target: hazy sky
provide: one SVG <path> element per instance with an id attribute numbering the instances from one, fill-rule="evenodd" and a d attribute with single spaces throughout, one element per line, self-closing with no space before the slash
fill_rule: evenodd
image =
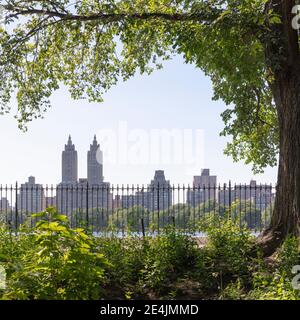
<path id="1" fill-rule="evenodd" d="M 230 179 L 234 182 L 245 183 L 254 178 L 263 183 L 275 183 L 277 168 L 268 168 L 264 174 L 254 177 L 250 166 L 246 166 L 242 163 L 233 163 L 232 159 L 222 154 L 227 140 L 219 135 L 223 125 L 220 114 L 226 107 L 223 102 L 213 102 L 210 80 L 199 70 L 193 66 L 184 64 L 182 58 L 179 57 L 165 64 L 164 69 L 156 72 L 149 76 L 137 76 L 124 83 L 120 83 L 104 96 L 104 103 L 94 104 L 84 100 L 72 101 L 65 87 L 52 95 L 52 107 L 45 115 L 44 119 L 36 120 L 30 124 L 28 132 L 24 133 L 18 129 L 16 121 L 11 114 L 0 117 L 1 137 L 0 184 L 22 182 L 30 175 L 34 175 L 39 183 L 58 183 L 61 179 L 61 153 L 70 133 L 78 151 L 79 169 L 79 177 L 86 177 L 86 165 L 87 151 L 95 133 L 104 151 L 104 172 L 105 180 L 115 184 L 123 184 L 148 183 L 153 176 L 156 169 L 163 169 L 171 183 L 192 183 L 192 175 L 199 175 L 202 167 L 211 168 L 211 173 L 218 176 L 218 182 L 223 183 Z M 165 144 L 156 143 L 157 134 L 163 135 L 173 131 L 180 139 L 168 149 Z M 192 152 L 194 156 L 194 163 L 188 163 L 185 158 Z M 163 159 L 159 159 L 160 153 L 164 153 Z M 126 126 L 128 135 L 123 131 Z M 192 137 L 193 145 L 188 141 Z"/>

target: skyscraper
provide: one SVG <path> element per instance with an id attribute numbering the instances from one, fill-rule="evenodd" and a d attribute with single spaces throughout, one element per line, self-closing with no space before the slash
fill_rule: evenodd
<path id="1" fill-rule="evenodd" d="M 75 150 L 75 146 L 72 142 L 71 136 L 69 135 L 68 141 L 62 154 L 62 181 L 57 187 L 57 195 L 56 199 L 59 212 L 64 213 L 71 213 L 76 207 L 76 201 L 77 197 L 76 188 L 78 180 L 78 160 L 77 151 Z"/>
<path id="2" fill-rule="evenodd" d="M 193 186 L 195 187 L 208 188 L 212 188 L 216 186 L 217 182 L 217 177 L 215 176 L 211 176 L 210 174 L 210 170 L 208 169 L 202 169 L 201 172 L 201 176 L 194 176 Z"/>
<path id="3" fill-rule="evenodd" d="M 44 210 L 46 206 L 45 195 L 43 186 L 40 184 L 36 184 L 35 177 L 31 176 L 28 178 L 28 182 L 25 183 L 20 186 L 20 192 L 17 197 L 19 210 L 24 213 L 36 213 Z"/>
<path id="4" fill-rule="evenodd" d="M 88 177 L 78 181 L 78 175 L 77 152 L 72 142 L 70 135 L 68 142 L 62 154 L 62 182 L 57 187 L 57 195 L 55 201 L 56 201 L 59 212 L 70 215 L 75 213 L 78 210 L 86 210 L 89 215 L 100 208 L 110 209 L 112 206 L 112 196 L 110 193 L 110 184 L 104 181 L 103 175 L 102 152 L 95 136 L 87 155 L 87 173 Z"/>
<path id="5" fill-rule="evenodd" d="M 126 209 L 134 206 L 146 208 L 150 211 L 162 211 L 167 209 L 172 206 L 173 199 L 172 198 L 172 188 L 169 180 L 166 180 L 164 171 L 162 170 L 155 171 L 154 178 L 145 190 L 143 186 L 140 190 L 139 188 L 134 194 L 135 188 L 129 189 L 128 187 L 125 191 L 126 194 L 122 194 L 121 199 L 121 207 Z M 130 189 L 133 192 L 130 195 Z"/>
<path id="6" fill-rule="evenodd" d="M 75 145 L 72 143 L 71 136 L 69 136 L 68 142 L 65 146 L 65 150 L 62 153 L 62 183 L 67 184 L 76 183 L 78 179 L 78 161 L 77 152 L 75 149 Z"/>
<path id="7" fill-rule="evenodd" d="M 208 201 L 216 201 L 216 192 L 217 180 L 217 176 L 211 176 L 210 174 L 210 170 L 208 169 L 202 169 L 201 174 L 200 176 L 194 176 L 193 184 L 193 188 L 187 191 L 187 203 L 192 206 L 196 206 L 202 203 L 204 203 Z"/>
<path id="8" fill-rule="evenodd" d="M 95 134 L 93 142 L 90 146 L 90 150 L 88 151 L 87 158 L 87 167 L 88 183 L 90 186 L 93 185 L 98 185 L 102 183 L 103 183 L 104 178 L 103 177 L 103 157 L 101 149 L 100 151 L 100 146 L 98 143 Z"/>
<path id="9" fill-rule="evenodd" d="M 155 171 L 154 179 L 153 179 L 148 187 L 149 192 L 150 196 L 150 203 L 148 203 L 148 208 L 150 211 L 154 211 L 159 210 L 157 211 L 169 209 L 168 208 L 172 205 L 172 190 L 171 185 L 169 180 L 166 180 L 165 175 L 163 170 L 159 170 Z"/>

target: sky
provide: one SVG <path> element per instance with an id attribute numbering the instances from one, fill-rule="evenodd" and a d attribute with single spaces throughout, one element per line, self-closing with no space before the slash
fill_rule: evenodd
<path id="1" fill-rule="evenodd" d="M 222 153 L 230 138 L 219 137 L 223 124 L 220 114 L 227 108 L 222 101 L 212 101 L 212 88 L 210 80 L 198 69 L 191 65 L 184 64 L 183 59 L 178 56 L 164 64 L 164 68 L 149 75 L 137 75 L 126 82 L 120 82 L 105 94 L 103 103 L 90 103 L 86 100 L 73 101 L 66 88 L 62 87 L 51 96 L 52 107 L 45 115 L 44 119 L 35 120 L 29 124 L 27 133 L 19 130 L 13 113 L 0 117 L 1 142 L 0 177 L 0 184 L 22 183 L 31 175 L 35 176 L 38 183 L 55 184 L 61 182 L 61 154 L 70 133 L 78 154 L 79 178 L 85 178 L 87 174 L 87 152 L 95 133 L 103 153 L 105 181 L 115 184 L 148 184 L 153 177 L 155 170 L 164 170 L 167 179 L 173 184 L 192 183 L 193 175 L 200 175 L 202 168 L 209 168 L 212 175 L 217 175 L 219 184 L 228 183 L 229 179 L 234 183 L 246 183 L 255 178 L 260 183 L 276 183 L 277 168 L 267 168 L 264 174 L 255 176 L 250 167 L 241 162 L 235 164 L 232 159 Z"/>

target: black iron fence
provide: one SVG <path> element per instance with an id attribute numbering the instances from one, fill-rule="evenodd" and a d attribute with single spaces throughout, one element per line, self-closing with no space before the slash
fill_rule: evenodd
<path id="1" fill-rule="evenodd" d="M 272 214 L 275 196 L 275 188 L 271 185 L 260 185 L 253 183 L 246 185 L 237 185 L 227 184 L 215 186 L 204 185 L 198 186 L 172 185 L 168 184 L 145 186 L 115 186 L 105 183 L 99 185 L 77 184 L 61 184 L 54 186 L 31 184 L 26 183 L 22 185 L 0 186 L 0 223 L 5 223 L 15 230 L 21 225 L 28 223 L 33 226 L 37 220 L 31 215 L 43 211 L 48 207 L 55 207 L 59 213 L 68 216 L 70 222 L 73 227 L 85 226 L 96 234 L 101 234 L 114 231 L 122 235 L 129 231 L 143 234 L 151 232 L 156 233 L 170 224 L 185 232 L 196 232 L 198 224 L 202 219 L 210 216 L 215 217 L 231 217 L 236 219 L 241 226 L 245 226 L 254 232 L 258 232 L 268 226 Z"/>

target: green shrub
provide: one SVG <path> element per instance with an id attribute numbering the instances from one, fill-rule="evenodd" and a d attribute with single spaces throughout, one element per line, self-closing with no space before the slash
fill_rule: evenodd
<path id="1" fill-rule="evenodd" d="M 190 272 L 195 268 L 198 252 L 195 241 L 190 237 L 179 233 L 172 227 L 167 227 L 163 233 L 156 237 L 149 239 L 149 245 L 146 251 L 144 266 L 142 273 L 142 280 L 144 284 L 150 288 L 163 289 L 176 279 L 185 275 Z"/>
<path id="2" fill-rule="evenodd" d="M 29 236 L 32 242 L 32 247 L 25 250 L 19 255 L 18 266 L 13 272 L 9 273 L 7 278 L 8 286 L 3 298 L 10 299 L 98 299 L 101 295 L 101 285 L 104 280 L 104 268 L 108 263 L 102 254 L 98 253 L 94 237 L 87 234 L 81 229 L 71 229 L 66 216 L 58 215 L 54 208 L 49 208 L 44 212 L 37 216 L 41 219 L 36 225 Z"/>
<path id="3" fill-rule="evenodd" d="M 107 268 L 106 276 L 108 284 L 108 290 L 112 288 L 120 290 L 119 297 L 124 297 L 128 292 L 136 290 L 136 286 L 139 281 L 144 264 L 145 254 L 147 248 L 148 239 L 141 240 L 140 238 L 132 236 L 127 236 L 123 238 L 114 237 L 110 238 L 98 238 L 98 249 L 106 256 L 110 263 L 110 264 Z"/>
<path id="4" fill-rule="evenodd" d="M 246 296 L 245 290 L 244 290 L 242 281 L 239 279 L 237 279 L 236 282 L 232 282 L 227 285 L 226 287 L 221 293 L 219 297 L 219 299 L 224 300 L 241 300 L 245 298 Z"/>
<path id="5" fill-rule="evenodd" d="M 290 236 L 284 241 L 284 242 L 280 249 L 279 249 L 277 258 L 278 262 L 278 270 L 281 274 L 285 273 L 288 277 L 292 278 L 294 276 L 292 272 L 293 267 L 300 264 L 299 245 L 299 241 L 296 237 Z"/>
<path id="6" fill-rule="evenodd" d="M 22 227 L 17 234 L 4 226 L 0 226 L 0 263 L 5 269 L 7 277 L 7 287 L 0 292 L 0 299 L 70 299 L 131 298 L 168 297 L 173 299 L 184 293 L 187 286 L 196 288 L 194 293 L 202 295 L 204 299 L 276 299 L 287 300 L 300 299 L 300 291 L 293 288 L 291 279 L 295 276 L 292 272 L 293 267 L 300 264 L 298 238 L 288 237 L 272 261 L 264 259 L 258 254 L 253 254 L 254 238 L 247 229 L 243 228 L 229 217 L 207 216 L 201 221 L 200 231 L 207 233 L 206 245 L 200 249 L 195 238 L 178 232 L 175 228 L 170 226 L 156 236 L 140 238 L 129 234 L 125 238 L 113 237 L 94 237 L 88 232 L 81 229 L 72 229 L 66 216 L 59 215 L 54 208 L 50 208 L 35 217 L 39 220 L 34 228 Z"/>
<path id="7" fill-rule="evenodd" d="M 193 239 L 185 235 L 180 234 L 172 227 L 168 227 L 160 234 L 153 237 L 146 237 L 142 238 L 136 237 L 130 235 L 124 238 L 115 237 L 108 239 L 102 238 L 98 239 L 99 249 L 103 252 L 110 262 L 110 266 L 107 270 L 107 275 L 110 287 L 119 288 L 121 297 L 144 297 L 145 293 L 150 290 L 163 291 L 167 288 L 180 277 L 184 276 L 192 271 L 196 264 L 197 256 L 199 251 Z"/>
<path id="8" fill-rule="evenodd" d="M 230 282 L 234 282 L 238 279 L 241 281 L 247 282 L 250 275 L 253 259 L 251 256 L 251 252 L 253 247 L 254 239 L 248 230 L 242 227 L 230 219 L 211 217 L 203 221 L 200 227 L 201 231 L 207 233 L 207 244 L 200 252 L 198 262 L 198 269 L 197 276 L 204 289 L 214 292 L 220 290 L 222 291 Z"/>
<path id="9" fill-rule="evenodd" d="M 1 266 L 5 269 L 5 274 L 7 279 L 8 279 L 17 271 L 22 269 L 23 265 L 23 259 L 25 254 L 30 252 L 30 251 L 34 250 L 35 246 L 34 242 L 34 238 L 31 232 L 27 228 L 22 228 L 19 233 L 13 233 L 11 229 L 9 229 L 4 225 L 0 225 L 0 262 Z M 5 291 L 6 290 L 0 290 L 0 300 Z M 7 286 L 7 281 L 5 283 Z"/>
<path id="10" fill-rule="evenodd" d="M 299 257 L 299 240 L 295 237 L 288 237 L 284 242 L 280 249 L 279 249 L 273 266 L 259 268 L 253 275 L 253 290 L 248 294 L 248 298 L 266 300 L 300 300 L 300 291 L 293 288 L 292 283 L 293 277 L 295 276 L 292 272 L 293 267 L 299 264 L 300 260 Z"/>
<path id="11" fill-rule="evenodd" d="M 222 221 L 220 226 L 218 229 L 213 227 L 207 230 L 208 236 L 208 250 L 210 250 L 216 267 L 222 270 L 223 274 L 228 274 L 236 276 L 242 276 L 249 272 L 250 255 L 253 245 L 253 239 L 248 230 L 241 227 L 229 220 L 230 221 Z"/>

